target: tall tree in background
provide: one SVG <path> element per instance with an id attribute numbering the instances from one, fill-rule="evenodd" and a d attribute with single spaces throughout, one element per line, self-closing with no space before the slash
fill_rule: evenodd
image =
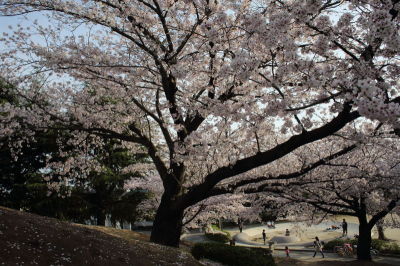
<path id="1" fill-rule="evenodd" d="M 43 172 L 40 172 L 47 166 L 49 157 L 53 153 L 52 160 L 57 160 L 61 159 L 53 155 L 59 150 L 56 143 L 57 137 L 55 131 L 49 131 L 44 134 L 36 132 L 28 140 L 24 134 L 23 130 L 20 132 L 14 132 L 14 134 L 1 137 L 0 148 L 0 201 L 2 205 L 18 209 L 30 209 L 48 196 L 47 182 L 43 178 Z M 26 107 L 28 103 L 16 95 L 16 89 L 2 79 L 0 81 L 0 106 L 9 105 L 21 107 Z M 0 116 L 6 116 L 8 112 L 2 112 Z M 21 148 L 15 149 L 16 142 Z"/>
<path id="2" fill-rule="evenodd" d="M 115 141 L 109 141 L 95 152 L 95 157 L 101 166 L 100 171 L 94 171 L 89 175 L 87 179 L 82 180 L 83 186 L 80 193 L 89 206 L 90 212 L 96 219 L 98 225 L 105 225 L 106 217 L 109 216 L 113 225 L 117 222 L 123 222 L 134 223 L 138 215 L 136 208 L 138 204 L 149 195 L 146 191 L 135 190 L 127 191 L 125 185 L 131 178 L 142 178 L 142 173 L 131 168 L 140 164 L 148 164 L 148 160 L 145 154 L 130 154 L 128 150 L 120 145 Z"/>
<path id="3" fill-rule="evenodd" d="M 342 129 L 349 123 L 362 116 L 396 126 L 400 112 L 397 81 L 400 71 L 397 61 L 400 43 L 399 33 L 398 0 L 335 1 L 330 0 L 282 1 L 229 1 L 187 0 L 183 1 L 93 0 L 75 2 L 64 0 L 0 0 L 0 12 L 7 16 L 43 11 L 50 15 L 51 25 L 18 26 L 12 36 L 2 39 L 10 50 L 3 53 L 4 63 L 1 70 L 10 82 L 15 82 L 21 94 L 33 103 L 29 109 L 14 109 L 5 118 L 0 131 L 2 135 L 18 130 L 21 123 L 7 123 L 15 120 L 42 128 L 50 128 L 55 121 L 74 134 L 73 144 L 80 146 L 89 135 L 129 142 L 146 151 L 153 162 L 164 189 L 154 222 L 151 240 L 165 245 L 178 246 L 185 212 L 188 208 L 222 192 L 221 187 L 228 187 L 244 178 L 251 183 L 252 172 L 277 161 L 300 147 L 324 138 Z M 49 73 L 48 82 L 39 86 L 29 80 L 36 73 Z M 43 36 L 47 43 L 25 41 L 33 32 Z M 99 138 L 90 145 L 103 145 Z M 81 28 L 81 33 L 66 33 Z M 44 106 L 40 103 L 44 100 L 51 104 Z M 66 118 L 65 109 L 73 116 Z M 22 73 L 31 72 L 22 79 Z M 260 181 L 254 174 L 254 182 Z"/>

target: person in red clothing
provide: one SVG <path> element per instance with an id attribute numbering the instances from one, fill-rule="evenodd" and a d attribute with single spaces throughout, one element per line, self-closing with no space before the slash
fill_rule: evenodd
<path id="1" fill-rule="evenodd" d="M 285 249 L 286 257 L 290 257 L 289 254 L 290 250 L 289 250 L 288 246 L 285 246 Z"/>

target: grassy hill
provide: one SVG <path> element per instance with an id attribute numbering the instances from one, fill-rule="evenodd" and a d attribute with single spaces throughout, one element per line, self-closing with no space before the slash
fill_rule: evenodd
<path id="1" fill-rule="evenodd" d="M 185 250 L 167 247 L 148 242 L 146 236 L 135 232 L 102 227 L 92 227 L 73 224 L 42 216 L 0 207 L 0 265 L 108 265 L 112 266 L 127 265 L 143 266 L 158 265 L 202 265 Z"/>

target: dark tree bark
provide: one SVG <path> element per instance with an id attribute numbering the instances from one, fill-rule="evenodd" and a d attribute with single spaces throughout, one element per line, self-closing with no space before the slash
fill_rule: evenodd
<path id="1" fill-rule="evenodd" d="M 371 236 L 371 228 L 368 223 L 367 220 L 366 215 L 364 216 L 363 217 L 362 214 L 358 217 L 360 223 L 359 228 L 359 235 L 357 249 L 357 259 L 360 260 L 364 260 L 369 261 L 371 260 L 371 256 L 370 252 L 372 239 Z"/>
<path id="2" fill-rule="evenodd" d="M 101 210 L 99 210 L 96 215 L 97 225 L 101 226 L 105 226 L 106 217 L 105 213 Z"/>
<path id="3" fill-rule="evenodd" d="M 183 208 L 177 208 L 171 207 L 176 204 L 174 204 L 169 201 L 163 197 L 160 204 L 156 214 L 152 229 L 150 240 L 155 243 L 175 247 L 179 247 L 180 238 L 182 229 L 182 222 L 183 218 L 184 210 Z"/>

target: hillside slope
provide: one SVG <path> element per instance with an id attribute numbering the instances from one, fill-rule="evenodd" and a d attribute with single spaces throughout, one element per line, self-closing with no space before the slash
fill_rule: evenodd
<path id="1" fill-rule="evenodd" d="M 143 266 L 156 265 L 202 265 L 185 251 L 134 239 L 127 240 L 85 227 L 63 222 L 55 219 L 0 207 L 0 265 L 108 265 L 112 266 L 127 265 Z"/>

